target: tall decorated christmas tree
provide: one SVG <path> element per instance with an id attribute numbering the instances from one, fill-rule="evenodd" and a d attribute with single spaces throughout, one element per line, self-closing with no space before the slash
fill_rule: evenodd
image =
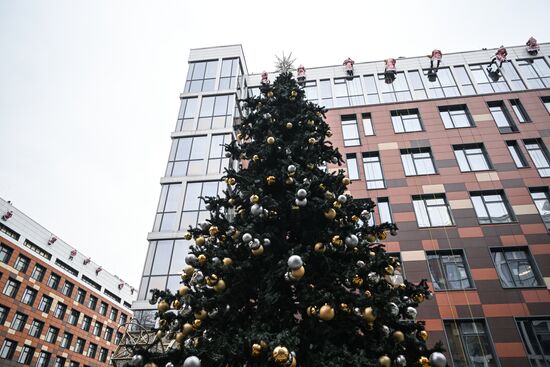
<path id="1" fill-rule="evenodd" d="M 157 338 L 173 340 L 165 353 L 156 354 L 144 349 L 136 349 L 131 365 L 202 367 L 270 366 L 274 367 L 411 366 L 445 367 L 446 362 L 438 344 L 435 349 L 428 349 L 426 342 L 428 335 L 422 322 L 416 320 L 417 306 L 431 296 L 426 280 L 414 285 L 400 277 L 400 262 L 385 252 L 383 242 L 388 234 L 395 235 L 398 227 L 391 223 L 368 225 L 374 204 L 371 200 L 354 200 L 346 191 L 350 181 L 342 171 L 328 173 L 323 166 L 342 163 L 341 155 L 327 139 L 332 134 L 324 118 L 324 109 L 306 100 L 303 90 L 289 72 L 282 72 L 272 84 L 265 82 L 261 88 L 261 95 L 240 101 L 245 117 L 237 128 L 237 139 L 225 147 L 227 155 L 244 163 L 241 170 L 228 169 L 224 178 L 227 188 L 223 196 L 203 198 L 212 215 L 208 221 L 190 229 L 186 239 L 194 241 L 182 275 L 182 286 L 174 292 L 155 290 L 151 301 L 157 304 L 159 320 Z"/>

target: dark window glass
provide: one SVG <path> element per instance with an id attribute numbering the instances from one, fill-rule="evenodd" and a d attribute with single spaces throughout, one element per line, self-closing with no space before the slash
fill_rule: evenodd
<path id="1" fill-rule="evenodd" d="M 101 302 L 99 310 L 99 314 L 100 314 L 104 316 L 106 315 L 108 307 L 107 303 L 103 302 Z"/>
<path id="2" fill-rule="evenodd" d="M 33 337 L 39 338 L 42 332 L 44 326 L 44 322 L 40 321 L 41 320 L 34 319 L 29 330 L 29 332 L 28 334 Z"/>
<path id="3" fill-rule="evenodd" d="M 447 320 L 444 323 L 452 361 L 454 366 L 473 367 L 499 367 L 484 321 L 476 320 L 469 321 Z"/>
<path id="4" fill-rule="evenodd" d="M 113 328 L 109 327 L 106 327 L 105 329 L 104 338 L 105 340 L 110 342 L 112 338 L 113 332 L 114 331 Z"/>
<path id="5" fill-rule="evenodd" d="M 550 365 L 550 318 L 546 317 L 542 318 L 516 319 L 517 325 L 530 362 L 532 367 L 546 367 Z"/>
<path id="6" fill-rule="evenodd" d="M 8 263 L 12 255 L 13 251 L 14 250 L 4 244 L 0 244 L 0 262 L 7 263 Z"/>
<path id="7" fill-rule="evenodd" d="M 5 339 L 2 344 L 2 346 L 0 349 L 0 358 L 11 360 L 13 356 L 17 346 L 17 343 L 14 341 L 9 339 Z"/>
<path id="8" fill-rule="evenodd" d="M 22 331 L 25 325 L 28 318 L 28 316 L 19 312 L 15 312 L 14 318 L 11 324 L 10 328 L 16 331 Z"/>
<path id="9" fill-rule="evenodd" d="M 510 154 L 512 157 L 515 164 L 517 168 L 519 168 L 528 167 L 527 162 L 517 142 L 518 141 L 507 141 L 506 143 Z"/>
<path id="10" fill-rule="evenodd" d="M 56 340 L 59 333 L 59 329 L 55 327 L 51 326 L 50 326 L 46 335 L 46 336 L 45 340 L 49 343 L 56 343 Z"/>
<path id="11" fill-rule="evenodd" d="M 85 300 L 86 295 L 86 291 L 84 289 L 78 288 L 77 293 L 75 299 L 75 301 L 81 304 L 83 304 Z"/>
<path id="12" fill-rule="evenodd" d="M 51 357 L 51 353 L 43 351 L 40 351 L 35 367 L 47 367 L 49 364 Z"/>
<path id="13" fill-rule="evenodd" d="M 101 335 L 102 327 L 103 329 L 103 324 L 97 321 L 96 321 L 94 325 L 94 327 L 92 332 L 94 336 L 99 336 Z"/>
<path id="14" fill-rule="evenodd" d="M 114 308 L 111 308 L 110 315 L 109 314 L 109 319 L 112 321 L 116 321 L 117 316 L 118 314 L 118 310 Z"/>
<path id="15" fill-rule="evenodd" d="M 401 149 L 401 157 L 405 172 L 406 176 L 423 175 L 434 174 L 436 173 L 432 155 L 430 147 L 421 148 Z"/>
<path id="16" fill-rule="evenodd" d="M 89 331 L 91 325 L 92 319 L 91 317 L 85 315 L 83 318 L 81 326 L 81 329 L 85 331 Z"/>
<path id="17" fill-rule="evenodd" d="M 121 332 L 117 332 L 115 335 L 115 340 L 114 342 L 116 345 L 120 344 L 121 340 L 122 340 L 123 334 Z"/>
<path id="18" fill-rule="evenodd" d="M 550 161 L 549 154 L 546 147 L 541 139 L 525 139 L 524 142 L 526 148 L 531 158 L 541 177 L 550 177 Z"/>
<path id="19" fill-rule="evenodd" d="M 517 127 L 513 122 L 505 106 L 503 101 L 493 101 L 491 102 L 487 102 L 487 104 L 494 120 L 498 128 L 501 133 L 514 132 L 518 131 Z"/>
<path id="20" fill-rule="evenodd" d="M 48 279 L 48 283 L 47 283 L 49 287 L 56 290 L 58 288 L 60 281 L 60 276 L 54 273 L 51 273 Z"/>
<path id="21" fill-rule="evenodd" d="M 25 304 L 32 306 L 35 300 L 37 295 L 37 291 L 32 288 L 28 287 L 27 287 L 24 292 L 22 297 L 21 300 L 22 303 Z"/>
<path id="22" fill-rule="evenodd" d="M 418 131 L 422 131 L 423 129 L 419 113 L 417 109 L 409 109 L 405 110 L 391 111 L 391 117 L 394 130 L 395 133 L 413 132 Z"/>
<path id="23" fill-rule="evenodd" d="M 93 343 L 90 343 L 88 348 L 87 355 L 90 358 L 95 359 L 97 350 L 97 345 Z"/>
<path id="24" fill-rule="evenodd" d="M 70 283 L 72 282 L 65 281 L 64 285 L 61 291 L 61 293 L 65 295 L 66 296 L 70 297 L 74 288 L 74 284 Z"/>
<path id="25" fill-rule="evenodd" d="M 461 172 L 480 171 L 492 169 L 485 149 L 483 143 L 476 143 L 474 144 L 454 145 L 453 147 L 456 158 L 460 168 Z"/>
<path id="26" fill-rule="evenodd" d="M 348 173 L 348 177 L 352 180 L 360 179 L 359 178 L 359 173 L 357 163 L 357 159 L 356 154 L 348 154 L 347 153 L 346 158 Z"/>
<path id="27" fill-rule="evenodd" d="M 71 333 L 65 332 L 62 339 L 61 344 L 60 344 L 62 348 L 69 348 L 72 342 L 73 336 Z"/>
<path id="28" fill-rule="evenodd" d="M 95 310 L 96 306 L 97 306 L 98 298 L 92 295 L 90 295 L 90 296 L 87 307 L 91 309 L 91 310 Z"/>
<path id="29" fill-rule="evenodd" d="M 30 261 L 30 259 L 29 258 L 22 255 L 19 255 L 14 266 L 15 269 L 23 273 L 24 273 L 27 271 Z"/>
<path id="30" fill-rule="evenodd" d="M 480 224 L 488 224 L 509 223 L 515 221 L 515 218 L 506 198 L 502 190 L 490 190 L 488 191 L 474 192 L 470 193 L 473 205 Z"/>
<path id="31" fill-rule="evenodd" d="M 363 164 L 365 175 L 367 189 L 378 189 L 385 188 L 385 184 L 384 179 L 380 157 L 378 152 L 369 152 L 367 153 L 363 153 Z"/>
<path id="32" fill-rule="evenodd" d="M 518 99 L 511 99 L 510 102 L 512 109 L 518 120 L 521 123 L 531 122 L 531 121 L 527 113 L 520 100 Z"/>
<path id="33" fill-rule="evenodd" d="M 433 284 L 434 290 L 445 290 L 466 289 L 473 288 L 470 274 L 462 250 L 452 250 L 448 251 L 433 251 L 427 253 L 427 259 L 430 273 Z"/>
<path id="34" fill-rule="evenodd" d="M 550 97 L 548 97 L 544 96 L 546 97 L 541 97 L 541 101 L 542 101 L 548 113 L 550 114 Z"/>
<path id="35" fill-rule="evenodd" d="M 413 204 L 417 220 L 418 226 L 424 227 L 450 226 L 454 224 L 452 218 L 450 208 L 447 202 L 445 194 L 427 194 L 425 195 L 417 195 L 413 196 Z"/>
<path id="36" fill-rule="evenodd" d="M 0 305 L 0 325 L 4 325 L 10 311 L 10 308 L 6 307 L 7 306 Z"/>
<path id="37" fill-rule="evenodd" d="M 65 367 L 66 363 L 66 358 L 59 356 L 57 356 L 55 362 L 54 367 Z"/>
<path id="38" fill-rule="evenodd" d="M 548 186 L 544 187 L 538 188 L 530 188 L 530 193 L 533 200 L 541 217 L 547 228 L 550 232 L 550 195 Z"/>
<path id="39" fill-rule="evenodd" d="M 107 357 L 108 353 L 108 350 L 102 347 L 100 349 L 99 358 L 98 358 L 100 362 L 106 362 Z"/>
<path id="40" fill-rule="evenodd" d="M 503 288 L 526 287 L 535 287 L 542 286 L 543 284 L 540 276 L 534 265 L 534 262 L 526 246 L 521 248 L 492 248 L 491 252 L 499 278 Z"/>
<path id="41" fill-rule="evenodd" d="M 24 345 L 21 350 L 19 357 L 17 361 L 18 363 L 26 365 L 30 365 L 31 361 L 35 351 L 35 348 L 25 345 Z"/>
<path id="42" fill-rule="evenodd" d="M 80 312 L 76 310 L 72 309 L 70 313 L 68 319 L 68 323 L 72 325 L 76 325 L 80 316 Z"/>
<path id="43" fill-rule="evenodd" d="M 121 313 L 119 323 L 120 325 L 124 325 L 127 321 L 127 315 L 123 313 Z M 171 289 L 170 287 L 169 289 Z"/>
<path id="44" fill-rule="evenodd" d="M 85 340 L 81 338 L 77 338 L 77 340 L 75 346 L 75 352 L 81 354 L 83 353 L 85 345 Z"/>
<path id="45" fill-rule="evenodd" d="M 348 115 L 344 116 L 341 116 L 341 123 L 343 134 L 344 146 L 355 146 L 360 145 L 358 126 L 357 119 L 355 115 Z"/>
<path id="46" fill-rule="evenodd" d="M 442 106 L 438 107 L 439 109 L 440 116 L 444 124 L 445 128 L 449 129 L 456 128 L 472 127 L 474 124 L 468 109 L 466 105 L 454 105 L 452 106 Z"/>
<path id="47" fill-rule="evenodd" d="M 66 312 L 67 306 L 63 304 L 58 302 L 54 312 L 54 316 L 57 318 L 62 320 L 64 317 Z"/>
<path id="48" fill-rule="evenodd" d="M 52 303 L 53 303 L 53 298 L 43 295 L 40 301 L 38 308 L 41 312 L 47 313 L 50 311 Z"/>
<path id="49" fill-rule="evenodd" d="M 19 289 L 21 283 L 15 279 L 9 278 L 4 288 L 3 293 L 9 297 L 14 298 L 15 298 Z"/>
<path id="50" fill-rule="evenodd" d="M 42 266 L 38 264 L 36 264 L 31 274 L 31 278 L 32 278 L 40 282 L 43 280 L 46 271 L 45 267 Z"/>

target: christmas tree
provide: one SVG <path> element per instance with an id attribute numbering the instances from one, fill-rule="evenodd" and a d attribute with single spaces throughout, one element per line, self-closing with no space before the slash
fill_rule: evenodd
<path id="1" fill-rule="evenodd" d="M 375 204 L 371 200 L 355 200 L 345 191 L 350 182 L 342 169 L 328 174 L 324 167 L 342 163 L 341 155 L 327 139 L 331 134 L 329 126 L 324 120 L 324 109 L 306 100 L 303 90 L 288 72 L 282 72 L 272 85 L 266 81 L 261 88 L 261 95 L 240 101 L 245 117 L 237 129 L 237 139 L 225 147 L 228 156 L 244 162 L 241 170 L 227 169 L 224 179 L 227 184 L 223 197 L 202 197 L 211 214 L 210 220 L 188 230 L 187 239 L 194 241 L 183 270 L 181 287 L 175 292 L 155 290 L 151 301 L 157 304 L 159 320 L 157 338 L 173 340 L 164 354 L 151 353 L 144 349 L 134 351 L 133 365 L 165 366 L 210 367 L 271 366 L 275 367 L 408 366 L 445 366 L 446 362 L 438 343 L 434 350 L 426 346 L 428 335 L 422 322 L 416 320 L 416 307 L 431 295 L 425 280 L 416 285 L 401 278 L 399 260 L 387 254 L 381 241 L 398 231 L 394 223 L 368 224 Z"/>

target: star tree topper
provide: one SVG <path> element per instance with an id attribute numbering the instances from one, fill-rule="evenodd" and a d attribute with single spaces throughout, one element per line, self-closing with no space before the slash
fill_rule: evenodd
<path id="1" fill-rule="evenodd" d="M 292 57 L 292 52 L 287 56 L 286 57 L 283 51 L 282 56 L 282 57 L 275 55 L 276 59 L 275 64 L 275 68 L 276 72 L 280 74 L 292 72 L 294 69 L 293 63 L 294 63 L 296 59 Z"/>

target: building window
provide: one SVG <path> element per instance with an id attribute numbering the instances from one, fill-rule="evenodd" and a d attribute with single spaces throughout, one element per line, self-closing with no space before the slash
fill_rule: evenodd
<path id="1" fill-rule="evenodd" d="M 83 318 L 81 326 L 81 329 L 85 331 L 89 331 L 91 324 L 92 318 L 90 317 L 85 315 Z"/>
<path id="2" fill-rule="evenodd" d="M 550 339 L 550 318 L 531 318 L 527 319 L 517 319 L 516 322 L 522 338 L 523 343 L 527 352 L 531 366 L 541 367 L 550 365 L 550 349 L 548 344 Z"/>
<path id="3" fill-rule="evenodd" d="M 198 122 L 197 130 L 219 129 L 232 127 L 232 118 L 235 107 L 235 97 L 232 95 L 220 95 L 218 96 L 213 96 L 203 97 L 202 99 Z"/>
<path id="4" fill-rule="evenodd" d="M 545 97 L 541 97 L 541 101 L 542 101 L 548 113 L 550 114 L 550 97 L 549 97 L 543 96 Z"/>
<path id="5" fill-rule="evenodd" d="M 449 68 L 439 68 L 437 73 L 437 77 L 433 81 L 428 78 L 429 70 L 424 70 L 423 72 L 427 80 L 428 94 L 430 98 L 442 98 L 460 96 L 460 93 L 454 78 Z"/>
<path id="6" fill-rule="evenodd" d="M 64 317 L 66 312 L 67 306 L 59 302 L 58 301 L 56 308 L 54 312 L 54 317 L 55 317 L 62 320 Z"/>
<path id="7" fill-rule="evenodd" d="M 78 276 L 79 272 L 74 268 L 70 266 L 58 258 L 55 260 L 55 264 L 58 266 L 76 277 Z"/>
<path id="8" fill-rule="evenodd" d="M 360 179 L 359 178 L 359 173 L 357 163 L 357 158 L 355 153 L 351 154 L 346 154 L 346 159 L 349 179 L 354 180 Z"/>
<path id="9" fill-rule="evenodd" d="M 204 174 L 204 163 L 208 146 L 208 136 L 197 136 L 175 139 L 173 140 L 172 147 L 166 172 L 166 176 L 175 176 L 198 175 Z"/>
<path id="10" fill-rule="evenodd" d="M 36 264 L 31 274 L 31 278 L 36 280 L 40 282 L 43 280 L 46 271 L 45 267 L 42 266 L 38 264 Z"/>
<path id="11" fill-rule="evenodd" d="M 82 304 L 84 304 L 85 299 L 86 295 L 86 291 L 84 289 L 78 288 L 77 293 L 75 299 L 76 302 Z"/>
<path id="12" fill-rule="evenodd" d="M 468 109 L 466 105 L 454 105 L 450 106 L 440 106 L 438 107 L 440 115 L 446 129 L 459 128 L 472 127 L 474 124 Z"/>
<path id="13" fill-rule="evenodd" d="M 445 320 L 444 324 L 450 351 L 451 358 L 455 366 L 474 367 L 482 366 L 485 367 L 498 367 L 498 363 L 484 322 L 479 320 L 466 321 L 450 320 Z"/>
<path id="14" fill-rule="evenodd" d="M 34 319 L 29 330 L 29 332 L 28 334 L 33 337 L 39 338 L 42 332 L 44 326 L 44 322 L 40 321 L 41 320 Z"/>
<path id="15" fill-rule="evenodd" d="M 517 60 L 520 72 L 526 81 L 528 88 L 532 89 L 549 88 L 550 86 L 550 69 L 546 61 L 542 58 L 535 58 L 537 59 Z"/>
<path id="16" fill-rule="evenodd" d="M 427 227 L 450 226 L 454 225 L 452 218 L 450 208 L 447 202 L 445 194 L 428 194 L 426 195 L 417 195 L 413 196 L 413 204 L 419 228 L 420 227 Z"/>
<path id="17" fill-rule="evenodd" d="M 75 352 L 81 354 L 83 353 L 85 345 L 85 340 L 81 338 L 78 337 L 75 346 Z"/>
<path id="18" fill-rule="evenodd" d="M 41 312 L 46 313 L 47 313 L 50 311 L 52 303 L 53 303 L 53 298 L 43 295 L 40 301 L 38 308 Z"/>
<path id="19" fill-rule="evenodd" d="M 305 94 L 307 99 L 308 100 L 314 103 L 318 103 L 318 99 L 317 82 L 315 81 L 306 81 L 303 89 L 304 89 Z"/>
<path id="20" fill-rule="evenodd" d="M 14 341 L 9 339 L 5 339 L 0 350 L 0 358 L 11 360 L 16 349 L 17 345 L 18 344 Z"/>
<path id="21" fill-rule="evenodd" d="M 21 283 L 18 281 L 11 278 L 9 278 L 4 288 L 3 293 L 4 294 L 8 296 L 8 297 L 15 298 L 19 289 Z"/>
<path id="22" fill-rule="evenodd" d="M 0 232 L 1 232 L 14 239 L 17 241 L 19 240 L 20 236 L 20 234 L 14 231 L 2 223 L 0 223 Z M 4 262 L 2 259 L 3 256 L 0 252 L 0 261 Z M 2 248 L 5 246 L 1 244 L 0 243 L 0 248 Z"/>
<path id="23" fill-rule="evenodd" d="M 406 110 L 391 111 L 391 117 L 394 130 L 395 133 L 399 133 L 421 131 L 423 130 L 421 121 L 418 109 L 410 109 Z"/>
<path id="24" fill-rule="evenodd" d="M 185 92 L 195 93 L 205 91 L 213 91 L 215 88 L 215 83 L 217 68 L 218 60 L 210 61 L 198 62 L 190 63 L 189 66 L 185 88 Z"/>
<path id="25" fill-rule="evenodd" d="M 405 176 L 425 175 L 432 174 L 436 173 L 430 147 L 425 147 L 421 148 L 401 149 L 401 157 L 405 172 Z"/>
<path id="26" fill-rule="evenodd" d="M 366 90 L 367 104 L 376 104 L 380 103 L 380 101 L 378 93 L 378 89 L 376 84 L 376 80 L 374 76 L 375 75 L 366 75 L 364 76 L 365 86 Z"/>
<path id="27" fill-rule="evenodd" d="M 367 189 L 378 189 L 385 188 L 385 184 L 380 157 L 378 152 L 368 152 L 363 154 L 363 165 L 366 179 Z"/>
<path id="28" fill-rule="evenodd" d="M 123 334 L 121 332 L 117 332 L 115 335 L 115 340 L 114 342 L 116 345 L 120 344 L 121 340 L 122 340 Z"/>
<path id="29" fill-rule="evenodd" d="M 331 83 L 329 79 L 324 79 L 326 80 L 320 80 L 321 100 L 321 104 L 323 105 L 327 108 L 333 108 L 332 91 Z"/>
<path id="30" fill-rule="evenodd" d="M 464 66 L 455 66 L 454 69 L 454 73 L 456 77 L 458 83 L 461 87 L 462 91 L 464 95 L 471 95 L 476 94 L 476 93 L 471 80 Z"/>
<path id="31" fill-rule="evenodd" d="M 334 94 L 336 98 L 336 103 L 335 107 L 341 107 L 363 105 L 365 104 L 360 78 L 355 76 L 353 79 L 344 78 L 340 78 L 334 79 Z"/>
<path id="32" fill-rule="evenodd" d="M 427 98 L 427 93 L 426 95 L 425 87 L 420 76 L 420 72 L 417 70 L 412 70 L 408 71 L 408 78 L 410 82 L 411 89 L 413 92 L 414 100 L 425 99 Z"/>
<path id="33" fill-rule="evenodd" d="M 30 365 L 31 362 L 35 351 L 35 348 L 25 345 L 24 347 L 23 345 L 21 352 L 17 361 L 21 364 Z"/>
<path id="34" fill-rule="evenodd" d="M 15 312 L 14 318 L 11 324 L 10 328 L 16 331 L 22 331 L 25 325 L 28 318 L 28 316 L 19 312 Z"/>
<path id="35" fill-rule="evenodd" d="M 356 146 L 360 145 L 358 126 L 357 119 L 355 115 L 347 115 L 345 116 L 341 116 L 341 122 L 342 130 L 343 134 L 344 146 Z"/>
<path id="36" fill-rule="evenodd" d="M 503 288 L 530 287 L 537 287 L 543 285 L 541 278 L 534 265 L 534 262 L 526 246 L 521 248 L 491 248 L 491 253 L 501 284 Z"/>
<path id="37" fill-rule="evenodd" d="M 0 305 L 0 325 L 4 325 L 5 322 L 10 311 L 11 310 L 7 307 L 2 305 Z"/>
<path id="38" fill-rule="evenodd" d="M 390 208 L 389 199 L 387 198 L 378 198 L 378 204 L 377 204 L 379 216 L 380 216 L 380 223 L 387 223 L 385 222 L 391 223 L 393 222 Z"/>
<path id="39" fill-rule="evenodd" d="M 99 312 L 100 315 L 104 316 L 106 315 L 108 306 L 107 303 L 106 303 L 102 301 L 100 305 Z"/>
<path id="40" fill-rule="evenodd" d="M 378 88 L 382 95 L 382 102 L 392 102 L 411 101 L 412 99 L 411 92 L 410 92 L 404 72 L 398 72 L 395 79 L 393 83 L 387 84 L 385 81 L 385 73 L 378 74 Z"/>
<path id="41" fill-rule="evenodd" d="M 488 107 L 495 122 L 498 128 L 501 133 L 515 132 L 519 131 L 513 122 L 505 106 L 503 101 L 492 101 L 487 103 Z"/>
<path id="42" fill-rule="evenodd" d="M 0 244 L 0 262 L 6 263 L 6 265 L 9 261 L 12 255 L 13 251 L 14 250 L 4 244 Z"/>
<path id="43" fill-rule="evenodd" d="M 70 297 L 74 288 L 74 284 L 71 283 L 67 281 L 65 281 L 64 285 L 61 291 L 61 293 L 68 297 Z"/>
<path id="44" fill-rule="evenodd" d="M 538 188 L 530 188 L 530 193 L 532 198 L 543 221 L 549 231 L 550 231 L 550 195 L 548 186 L 544 187 Z"/>
<path id="45" fill-rule="evenodd" d="M 229 167 L 230 160 L 231 159 L 225 156 L 225 150 L 224 145 L 230 143 L 232 139 L 231 134 L 222 134 L 218 135 L 213 135 L 210 144 L 210 149 L 208 157 L 207 174 L 216 174 L 223 173 L 225 168 Z"/>
<path id="46" fill-rule="evenodd" d="M 36 253 L 45 258 L 49 260 L 50 260 L 52 256 L 51 254 L 32 242 L 27 239 L 27 240 L 24 241 L 24 246 L 25 246 Z"/>
<path id="47" fill-rule="evenodd" d="M 68 322 L 71 325 L 76 325 L 80 316 L 80 312 L 74 309 L 71 311 L 69 315 Z"/>
<path id="48" fill-rule="evenodd" d="M 363 128 L 365 136 L 370 136 L 375 135 L 374 131 L 373 126 L 371 115 L 370 113 L 363 113 L 362 116 Z"/>
<path id="49" fill-rule="evenodd" d="M 92 295 L 90 295 L 90 296 L 87 307 L 91 309 L 91 310 L 95 310 L 96 306 L 97 306 L 98 298 Z"/>
<path id="50" fill-rule="evenodd" d="M 197 111 L 197 107 L 198 97 L 188 98 L 181 99 L 181 102 L 176 129 L 176 131 L 192 131 L 196 129 L 196 127 L 194 123 L 195 119 L 194 118 Z"/>
<path id="51" fill-rule="evenodd" d="M 120 317 L 119 324 L 122 325 L 126 324 L 127 320 L 127 315 L 123 313 L 121 313 Z"/>
<path id="52" fill-rule="evenodd" d="M 108 353 L 108 350 L 105 348 L 101 347 L 100 349 L 99 358 L 98 358 L 100 362 L 106 362 L 107 357 Z"/>
<path id="53" fill-rule="evenodd" d="M 462 250 L 450 250 L 448 251 L 432 251 L 427 253 L 427 257 L 428 265 L 434 289 L 441 290 L 472 289 L 473 285 L 469 271 Z"/>
<path id="54" fill-rule="evenodd" d="M 218 181 L 214 181 L 210 182 L 187 182 L 182 213 L 179 229 L 186 229 L 189 225 L 193 226 L 209 217 L 210 213 L 205 207 L 203 201 L 199 199 L 200 196 L 205 197 L 211 196 L 212 197 L 222 193 L 222 191 L 226 186 Z"/>
<path id="55" fill-rule="evenodd" d="M 58 288 L 60 281 L 60 276 L 54 273 L 51 273 L 48 279 L 47 285 L 51 288 L 55 290 Z"/>
<path id="56" fill-rule="evenodd" d="M 36 362 L 35 367 L 47 367 L 51 358 L 51 353 L 45 352 L 46 351 L 41 351 Z"/>
<path id="57" fill-rule="evenodd" d="M 182 187 L 181 182 L 176 184 L 172 184 L 162 185 L 161 193 L 154 226 L 153 231 L 158 231 L 162 232 L 167 231 L 172 231 L 176 230 L 176 224 L 177 210 L 181 201 Z"/>
<path id="58" fill-rule="evenodd" d="M 460 168 L 461 172 L 480 171 L 492 169 L 485 149 L 483 143 L 476 143 L 474 144 L 454 145 L 453 148 L 456 158 Z"/>
<path id="59" fill-rule="evenodd" d="M 57 337 L 59 333 L 59 329 L 55 327 L 51 326 L 50 326 L 47 333 L 45 338 L 46 342 L 54 344 L 56 341 Z"/>
<path id="60" fill-rule="evenodd" d="M 488 63 L 483 65 L 470 65 L 470 69 L 472 73 L 473 78 L 477 85 L 478 92 L 481 94 L 499 92 L 506 92 L 510 90 L 504 78 L 500 78 L 498 81 L 494 81 L 488 73 L 487 69 Z"/>
<path id="61" fill-rule="evenodd" d="M 35 300 L 37 295 L 37 291 L 32 288 L 28 287 L 27 287 L 24 292 L 21 301 L 22 303 L 27 305 L 32 306 Z"/>
<path id="62" fill-rule="evenodd" d="M 80 366 L 79 362 L 75 361 L 70 361 L 69 366 L 70 367 L 80 367 Z"/>
<path id="63" fill-rule="evenodd" d="M 97 350 L 97 345 L 93 343 L 90 343 L 88 348 L 87 355 L 90 358 L 95 359 Z"/>
<path id="64" fill-rule="evenodd" d="M 523 168 L 528 166 L 525 158 L 517 142 L 518 141 L 511 140 L 513 141 L 506 141 L 507 146 L 510 154 L 517 168 Z"/>
<path id="65" fill-rule="evenodd" d="M 92 332 L 94 336 L 100 336 L 102 330 L 103 324 L 97 321 L 96 321 L 94 325 L 93 332 Z"/>
<path id="66" fill-rule="evenodd" d="M 55 362 L 54 367 L 65 367 L 66 363 L 66 358 L 59 356 L 57 356 Z"/>
<path id="67" fill-rule="evenodd" d="M 118 314 L 118 310 L 114 308 L 111 308 L 111 309 L 110 313 L 109 318 L 111 321 L 115 321 L 116 319 Z"/>
<path id="68" fill-rule="evenodd" d="M 474 192 L 470 193 L 473 205 L 480 224 L 488 224 L 509 223 L 515 221 L 515 218 L 506 198 L 502 190 L 490 190 L 488 191 Z"/>
<path id="69" fill-rule="evenodd" d="M 548 152 L 545 145 L 541 139 L 525 139 L 524 142 L 526 148 L 531 158 L 541 177 L 550 177 L 550 161 Z"/>
<path id="70" fill-rule="evenodd" d="M 105 329 L 104 338 L 105 340 L 110 342 L 112 338 L 114 330 L 110 327 L 106 327 Z"/>
<path id="71" fill-rule="evenodd" d="M 29 258 L 22 255 L 19 255 L 14 266 L 15 269 L 23 273 L 24 273 L 27 271 L 30 261 L 30 259 Z"/>
<path id="72" fill-rule="evenodd" d="M 64 333 L 60 346 L 61 345 L 62 348 L 69 348 L 72 342 L 73 335 L 71 333 L 65 332 Z"/>
<path id="73" fill-rule="evenodd" d="M 531 121 L 527 113 L 520 100 L 518 99 L 511 99 L 510 102 L 512 109 L 518 120 L 521 123 L 531 122 Z"/>
<path id="74" fill-rule="evenodd" d="M 221 72 L 219 84 L 219 90 L 223 90 L 234 89 L 236 88 L 236 81 L 239 74 L 239 67 L 240 67 L 238 58 L 234 58 L 230 59 L 224 59 L 222 62 Z"/>

